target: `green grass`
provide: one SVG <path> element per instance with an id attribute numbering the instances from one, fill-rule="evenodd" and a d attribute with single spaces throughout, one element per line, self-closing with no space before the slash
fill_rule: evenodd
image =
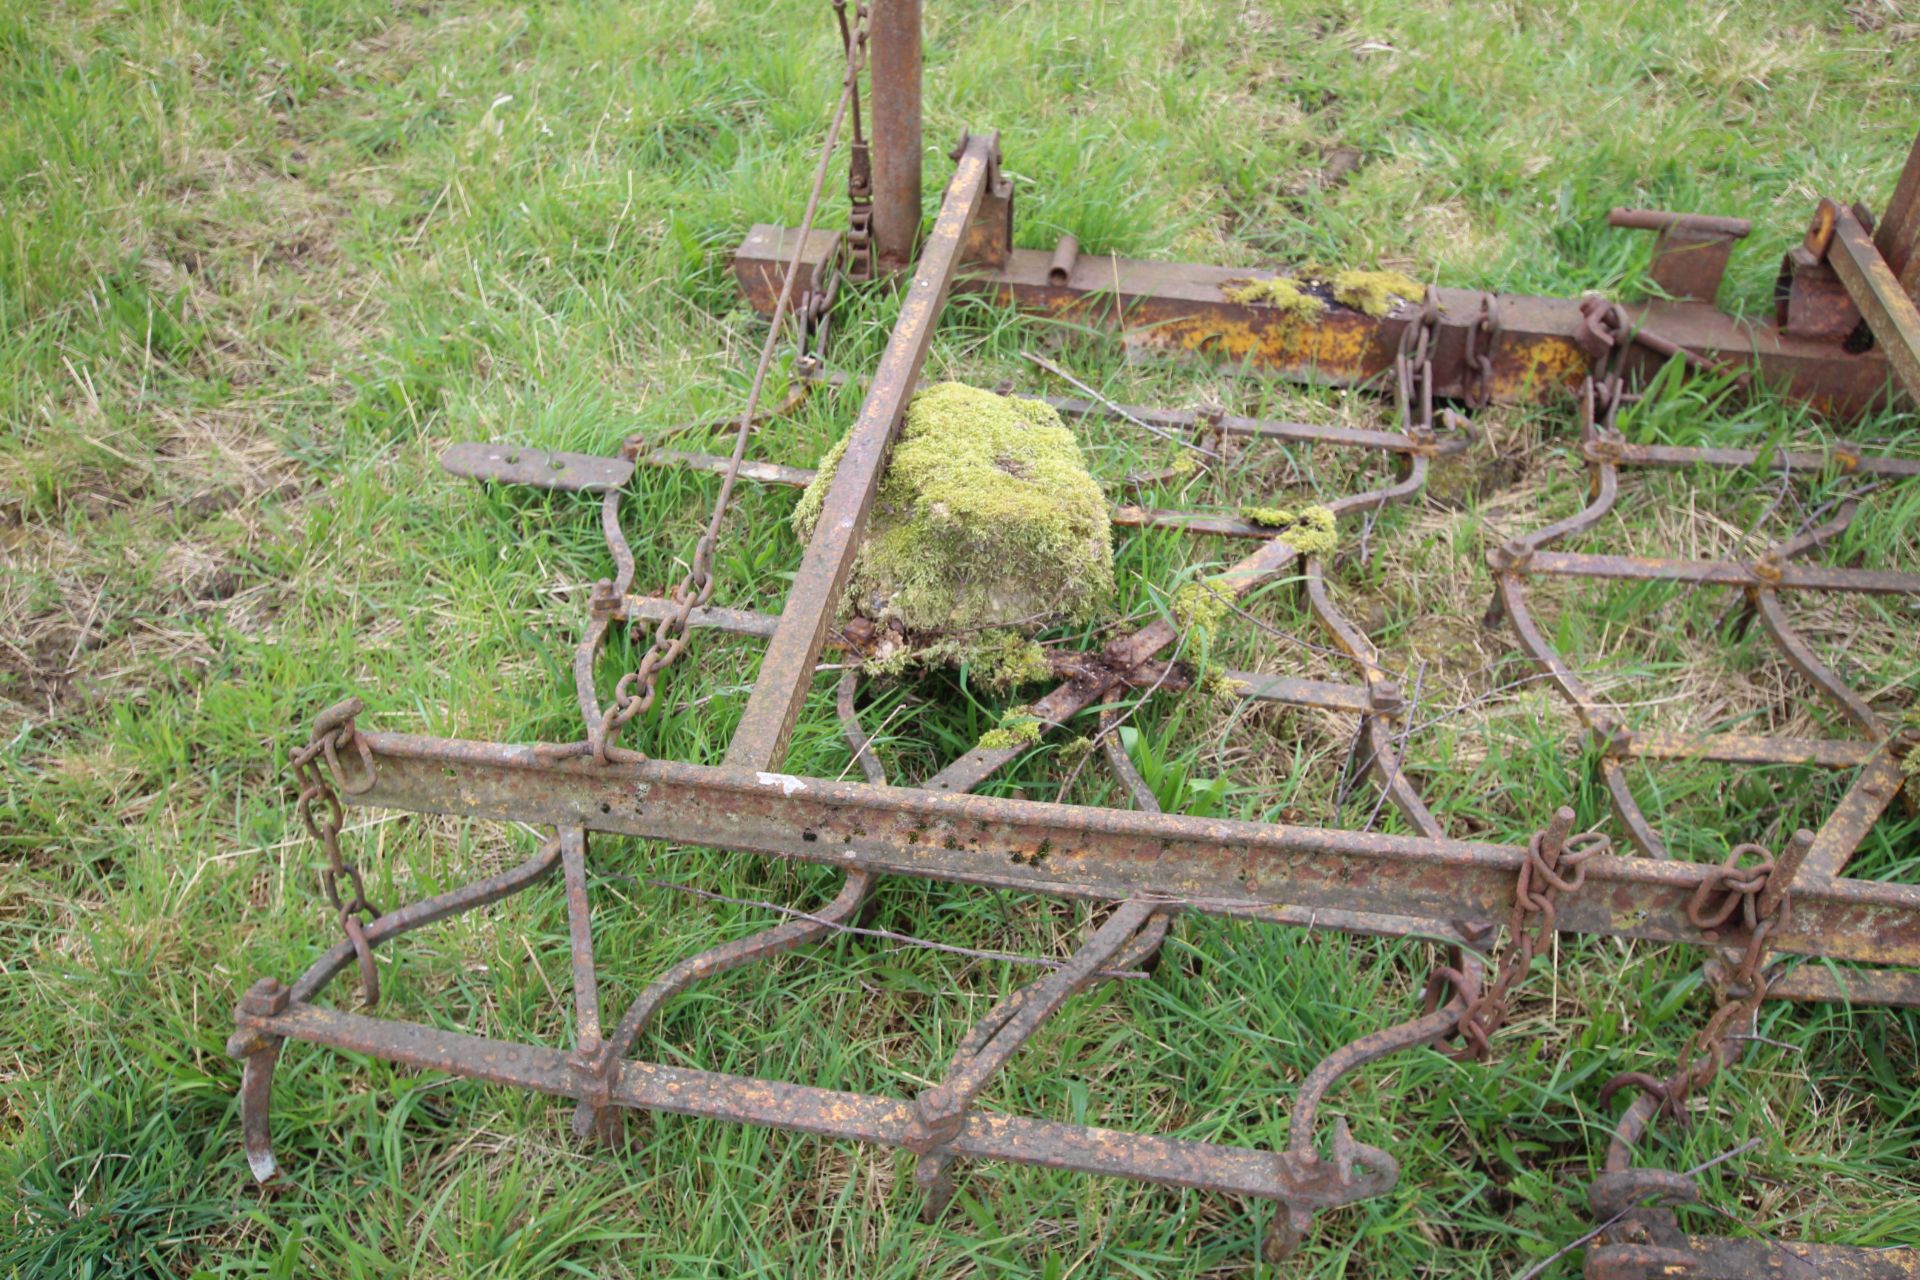
<path id="1" fill-rule="evenodd" d="M 762 330 L 734 297 L 726 256 L 752 221 L 796 222 L 836 72 L 825 6 L 605 5 L 82 3 L 0 11 L 0 1027 L 0 1275 L 1252 1275 L 1261 1210 L 1226 1198 L 1005 1166 L 968 1168 L 946 1221 L 922 1227 L 903 1156 L 720 1124 L 642 1117 L 623 1155 L 577 1150 L 556 1102 L 294 1046 L 280 1069 L 275 1124 L 288 1187 L 256 1192 L 239 1154 L 234 1066 L 221 1051 L 234 996 L 256 975 L 299 972 L 333 937 L 281 766 L 319 707 L 355 691 L 379 728 L 524 741 L 578 735 L 566 661 L 603 550 L 589 500 L 481 491 L 438 474 L 446 442 L 490 437 L 590 450 L 739 407 Z M 1604 228 L 1610 205 L 1639 204 L 1753 218 L 1722 301 L 1764 312 L 1776 263 L 1821 193 L 1882 203 L 1909 144 L 1920 44 L 1891 7 L 1147 3 L 1008 6 L 940 1 L 928 13 L 929 196 L 961 129 L 998 127 L 1019 192 L 1019 243 L 1239 265 L 1292 261 L 1394 266 L 1447 284 L 1560 294 L 1640 289 L 1651 238 Z M 1510 1276 L 1574 1239 L 1611 1116 L 1594 1094 L 1616 1070 L 1661 1068 L 1705 1015 L 1695 954 L 1568 939 L 1534 979 L 1490 1066 L 1410 1052 L 1360 1073 L 1333 1105 L 1405 1168 L 1394 1194 L 1324 1217 L 1296 1274 Z M 1156 973 L 1072 1001 L 989 1090 L 990 1107 L 1226 1141 L 1277 1144 L 1294 1085 L 1324 1052 L 1415 1010 L 1429 948 L 1185 920 Z M 1561 803 L 1606 821 L 1564 715 L 1500 633 L 1482 631 L 1485 547 L 1572 509 L 1585 492 L 1562 409 L 1483 415 L 1514 465 L 1468 506 L 1387 513 L 1334 587 L 1423 705 L 1409 770 L 1454 834 L 1521 839 Z M 1770 1005 L 1748 1061 L 1645 1158 L 1678 1169 L 1759 1139 L 1703 1179 L 1710 1205 L 1768 1234 L 1878 1246 L 1920 1239 L 1920 1028 L 1911 1012 Z M 906 1097 L 935 1077 L 968 1025 L 1032 969 L 845 938 L 699 987 L 671 1004 L 644 1049 L 663 1060 Z M 1588 583 L 1539 593 L 1541 621 L 1635 725 L 1820 732 L 1833 722 L 1716 593 Z M 1316 714 L 1158 699 L 1135 714 L 1129 747 L 1168 808 L 1291 821 L 1367 822 L 1374 797 L 1334 793 L 1349 725 Z M 388 1015 L 565 1045 L 565 906 L 552 885 L 408 940 L 383 961 Z M 650 883 L 811 905 L 834 891 L 824 870 L 605 838 L 594 855 L 604 987 L 616 1007 L 673 960 L 773 918 Z M 1112 347 L 965 303 L 950 308 L 927 374 L 1053 391 L 1017 353 L 1037 345 L 1117 397 L 1375 425 L 1377 400 L 1121 362 Z M 1582 549 L 1718 555 L 1791 530 L 1838 482 L 1782 498 L 1763 476 L 1641 476 Z M 1819 819 L 1846 779 L 1673 763 L 1633 778 L 1681 853 L 1703 857 Z M 524 857 L 534 832 L 356 812 L 350 843 L 382 905 L 431 894 Z M 1085 927 L 1085 909 L 1032 898 L 894 881 L 880 890 L 875 926 L 984 949 L 1060 956 Z M 708 635 L 629 736 L 654 755 L 717 760 L 754 676 L 756 646 Z M 888 769 L 910 782 L 970 745 L 1005 709 L 952 677 L 868 694 Z M 1914 702 L 1914 611 L 1896 599 L 1801 611 L 1819 648 L 1890 717 Z M 1379 465 L 1325 451 L 1266 449 L 1153 501 L 1221 510 L 1371 485 Z M 719 553 L 719 604 L 777 609 L 796 558 L 789 491 L 746 490 Z M 1773 401 L 1735 408 L 1686 390 L 1629 414 L 1633 438 L 1715 443 L 1817 440 L 1823 426 Z M 644 590 L 673 581 L 714 495 L 713 477 L 647 471 L 626 509 Z M 1235 665 L 1349 680 L 1287 583 L 1252 606 L 1291 641 L 1230 625 L 1216 655 Z M 1155 531 L 1123 539 L 1119 612 L 1144 619 L 1236 548 Z M 1879 491 L 1832 561 L 1913 569 L 1920 503 L 1913 485 Z M 853 413 L 840 394 L 760 433 L 755 456 L 811 465 Z M 822 679 L 787 767 L 833 777 L 850 766 Z M 1920 875 L 1920 823 L 1897 811 L 1861 853 L 1863 875 Z M 834 360 L 870 368 L 896 305 L 878 295 L 850 300 Z M 1109 482 L 1166 448 L 1105 424 L 1088 429 L 1092 465 Z M 1053 741 L 990 786 L 1052 798 L 1067 775 Z M 1306 181 L 1339 143 L 1367 158 L 1336 190 Z M 1888 450 L 1920 451 L 1904 416 L 1857 428 Z M 1065 798 L 1120 803 L 1097 760 Z M 603 680 L 638 653 L 616 644 Z"/>

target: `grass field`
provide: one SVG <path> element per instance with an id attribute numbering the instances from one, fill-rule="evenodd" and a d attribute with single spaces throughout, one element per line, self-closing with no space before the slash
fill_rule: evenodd
<path id="1" fill-rule="evenodd" d="M 294 975 L 335 938 L 282 767 L 319 708 L 357 692 L 377 728 L 522 741 L 579 736 L 566 660 L 604 554 L 590 499 L 482 492 L 437 471 L 446 443 L 493 438 L 610 452 L 624 436 L 737 410 L 763 329 L 735 300 L 726 258 L 749 223 L 797 221 L 837 70 L 825 5 L 483 4 L 73 2 L 0 8 L 0 1266 L 4 1276 L 1250 1275 L 1264 1210 L 1224 1198 L 998 1165 L 968 1169 L 946 1220 L 921 1226 L 904 1156 L 700 1121 L 637 1118 L 625 1153 L 579 1149 L 557 1102 L 292 1046 L 280 1070 L 275 1124 L 287 1186 L 256 1191 L 239 1152 L 235 1065 L 222 1052 L 235 995 L 258 974 Z M 1884 200 L 1914 131 L 1920 14 L 1884 0 L 1828 4 L 1029 3 L 932 2 L 928 18 L 929 197 L 963 126 L 1000 128 L 1026 244 L 1240 265 L 1295 261 L 1390 265 L 1453 285 L 1565 294 L 1639 290 L 1650 238 L 1604 227 L 1614 203 L 1751 217 L 1723 302 L 1757 313 L 1817 194 Z M 1333 1106 L 1405 1166 L 1395 1193 L 1325 1217 L 1290 1275 L 1512 1276 L 1576 1239 L 1612 1115 L 1594 1093 L 1617 1070 L 1663 1070 L 1708 1009 L 1692 953 L 1563 939 L 1484 1067 L 1411 1052 L 1360 1073 Z M 1414 1011 L 1431 949 L 1193 919 L 1180 923 L 1154 978 L 1116 982 L 1067 1006 L 988 1092 L 989 1107 L 1249 1144 L 1281 1144 L 1293 1085 L 1325 1051 Z M 1482 629 L 1486 546 L 1574 509 L 1585 491 L 1564 408 L 1482 414 L 1507 463 L 1467 504 L 1387 514 L 1335 587 L 1421 701 L 1411 776 L 1453 834 L 1524 840 L 1562 802 L 1605 824 L 1564 708 L 1525 675 L 1509 633 Z M 1677 1169 L 1756 1143 L 1708 1173 L 1696 1228 L 1880 1246 L 1920 1241 L 1920 1017 L 1881 1009 L 1770 1005 L 1748 1059 L 1644 1158 Z M 643 1049 L 661 1060 L 906 1097 L 930 1082 L 967 1028 L 1031 968 L 849 938 L 696 988 L 670 1006 Z M 1757 632 L 1736 638 L 1717 593 L 1588 583 L 1538 595 L 1556 638 L 1636 727 L 1827 732 L 1830 718 Z M 1158 698 L 1134 713 L 1131 751 L 1169 810 L 1398 829 L 1367 793 L 1335 795 L 1349 725 L 1331 716 Z M 774 915 L 658 886 L 812 906 L 835 889 L 826 870 L 608 838 L 594 844 L 603 988 L 615 1006 L 683 954 L 766 927 Z M 552 883 L 383 956 L 385 1013 L 512 1038 L 567 1044 L 565 904 Z M 1111 348 L 973 306 L 954 306 L 928 375 L 1059 392 L 1017 353 L 1039 347 L 1119 398 L 1372 426 L 1388 412 L 1376 399 L 1123 363 Z M 1639 476 L 1583 549 L 1732 555 L 1788 533 L 1843 482 Z M 1633 778 L 1680 852 L 1703 858 L 1819 820 L 1847 777 L 1675 763 Z M 524 857 L 536 832 L 355 812 L 350 842 L 383 906 L 428 895 Z M 1086 912 L 1039 899 L 896 881 L 880 891 L 876 926 L 980 949 L 1059 957 L 1073 948 Z M 659 756 L 717 761 L 754 674 L 755 644 L 706 635 L 627 741 Z M 1858 598 L 1797 613 L 1824 654 L 1891 719 L 1915 704 L 1917 613 L 1902 600 Z M 953 676 L 871 691 L 865 717 L 896 780 L 920 778 L 993 725 L 1001 705 Z M 776 609 L 796 560 L 789 491 L 746 490 L 721 548 L 718 604 Z M 1377 464 L 1270 449 L 1159 501 L 1197 508 L 1371 486 Z M 1634 409 L 1629 437 L 1687 442 L 1819 441 L 1822 424 L 1770 400 L 1735 408 L 1694 393 Z M 647 471 L 626 508 L 643 590 L 670 583 L 713 498 L 713 477 Z M 1234 547 L 1155 531 L 1122 539 L 1118 613 L 1142 619 Z M 1285 585 L 1252 606 L 1290 641 L 1238 626 L 1219 654 L 1235 666 L 1347 679 Z M 1920 563 L 1920 485 L 1881 490 L 1830 560 L 1910 571 Z M 851 420 L 853 395 L 825 396 L 756 437 L 754 456 L 808 466 Z M 1920 818 L 1898 810 L 1862 849 L 1860 874 L 1920 880 Z M 788 768 L 833 777 L 851 768 L 821 678 Z M 882 295 L 850 300 L 834 362 L 869 369 L 895 307 Z M 1109 482 L 1166 446 L 1094 425 L 1088 455 Z M 1052 799 L 1069 773 L 1050 745 L 987 788 Z M 1920 453 L 1909 416 L 1854 428 L 1886 452 Z M 1336 144 L 1365 156 L 1339 188 L 1310 181 Z M 1102 768 L 1088 767 L 1063 798 L 1121 802 Z"/>

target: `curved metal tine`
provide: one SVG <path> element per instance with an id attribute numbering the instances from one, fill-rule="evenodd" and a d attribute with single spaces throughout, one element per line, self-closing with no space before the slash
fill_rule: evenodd
<path id="1" fill-rule="evenodd" d="M 1625 776 L 1624 761 L 1604 756 L 1597 765 L 1607 790 L 1613 812 L 1621 823 L 1633 845 L 1644 856 L 1654 859 L 1669 859 L 1672 855 L 1633 797 Z"/>
<path id="2" fill-rule="evenodd" d="M 1514 540 L 1534 551 L 1591 528 L 1612 511 L 1618 496 L 1618 468 L 1613 462 L 1602 459 L 1594 462 L 1589 502 L 1581 511 Z"/>
<path id="3" fill-rule="evenodd" d="M 838 930 L 859 911 L 872 885 L 873 877 L 863 870 L 850 869 L 837 897 L 806 919 L 794 918 L 767 930 L 705 950 L 674 965 L 651 982 L 627 1010 L 616 1030 L 606 1041 L 603 1060 L 609 1073 L 614 1073 L 661 1006 L 673 996 L 698 981 L 798 949 Z M 576 1137 L 585 1138 L 598 1134 L 609 1139 L 617 1136 L 614 1130 L 616 1112 L 583 1100 L 577 1105 L 572 1127 Z"/>
<path id="4" fill-rule="evenodd" d="M 548 875 L 560 861 L 560 845 L 558 839 L 546 841 L 534 857 L 508 871 L 395 910 L 370 922 L 364 933 L 371 947 L 432 923 L 496 902 L 524 889 Z M 272 1084 L 282 1050 L 281 1038 L 255 1035 L 243 1050 L 243 1074 L 240 1093 L 243 1140 L 249 1166 L 257 1181 L 264 1183 L 276 1178 L 280 1170 L 272 1149 L 271 1132 Z M 354 946 L 344 941 L 327 950 L 291 987 L 282 990 L 288 1002 L 308 1002 L 355 959 Z"/>
<path id="5" fill-rule="evenodd" d="M 574 652 L 572 668 L 577 703 L 585 725 L 586 741 L 567 744 L 542 744 L 535 749 L 548 759 L 590 753 L 604 715 L 598 700 L 594 677 L 595 666 L 612 625 L 610 614 L 596 610 Z M 601 519 L 602 530 L 617 571 L 613 580 L 596 584 L 596 597 L 619 601 L 627 597 L 635 572 L 635 559 L 619 520 L 619 489 L 608 489 L 602 500 Z"/>
<path id="6" fill-rule="evenodd" d="M 282 1040 L 277 1037 L 262 1037 L 262 1047 L 245 1055 L 240 1095 L 243 1142 L 248 1165 L 257 1182 L 264 1184 L 277 1178 L 280 1171 L 272 1148 L 271 1129 L 272 1084 L 282 1049 Z"/>
<path id="7" fill-rule="evenodd" d="M 849 666 L 843 673 L 837 689 L 836 708 L 846 740 L 867 781 L 876 785 L 888 785 L 884 768 L 872 748 L 871 739 L 862 726 L 857 713 L 856 696 L 860 673 L 856 667 Z"/>
<path id="8" fill-rule="evenodd" d="M 1534 663 L 1573 705 L 1586 728 L 1604 731 L 1611 728 L 1611 718 L 1602 711 L 1592 693 L 1536 625 L 1524 599 L 1524 554 L 1594 526 L 1612 510 L 1618 495 L 1618 469 L 1613 463 L 1600 459 L 1593 464 L 1592 494 L 1587 505 L 1574 515 L 1529 534 L 1516 537 L 1507 545 L 1520 554 L 1506 566 L 1495 568 L 1496 608 L 1504 613 Z"/>
<path id="9" fill-rule="evenodd" d="M 1886 738 L 1886 731 L 1869 704 L 1816 655 L 1809 644 L 1795 630 L 1779 601 L 1777 593 L 1768 587 L 1749 592 L 1764 629 L 1795 669 L 1817 688 L 1843 715 L 1876 741 Z"/>
<path id="10" fill-rule="evenodd" d="M 509 870 L 431 898 L 399 908 L 369 922 L 365 931 L 369 946 L 375 946 L 435 922 L 500 901 L 531 886 L 552 872 L 561 858 L 558 838 L 547 840 L 533 857 Z M 323 953 L 290 988 L 293 1002 L 308 1002 L 356 957 L 352 944 L 342 941 Z"/>
<path id="11" fill-rule="evenodd" d="M 1365 743 L 1365 766 L 1374 774 L 1384 794 L 1421 835 L 1445 838 L 1445 829 L 1405 777 L 1399 755 L 1390 735 L 1389 713 L 1383 710 L 1363 715 L 1359 739 Z M 1308 557 L 1303 563 L 1303 583 L 1315 617 L 1343 649 L 1361 665 L 1371 696 L 1388 682 L 1386 673 L 1379 665 L 1376 647 L 1333 605 L 1319 557 Z"/>
<path id="12" fill-rule="evenodd" d="M 1286 1159 L 1298 1168 L 1310 1168 L 1323 1162 L 1316 1139 L 1319 1111 L 1326 1097 L 1339 1080 L 1375 1060 L 1412 1048 L 1440 1042 L 1456 1030 L 1467 1006 L 1464 998 L 1456 993 L 1443 1007 L 1362 1037 L 1326 1055 L 1302 1081 L 1290 1111 Z M 1283 1202 L 1277 1206 L 1263 1246 L 1268 1260 L 1277 1262 L 1289 1257 L 1310 1227 L 1313 1212 L 1307 1206 Z M 1385 1153 L 1355 1144 L 1344 1119 L 1336 1119 L 1333 1146 L 1334 1161 L 1344 1167 L 1362 1153 L 1384 1163 L 1388 1187 L 1397 1181 L 1398 1169 Z M 1455 955 L 1459 968 L 1477 990 L 1483 975 L 1483 965 L 1473 952 L 1457 948 Z"/>
<path id="13" fill-rule="evenodd" d="M 1777 544 L 1769 550 L 1770 557 L 1783 560 L 1797 557 L 1842 533 L 1850 526 L 1857 512 L 1859 500 L 1856 496 L 1842 499 L 1833 517 L 1825 522 Z"/>
<path id="14" fill-rule="evenodd" d="M 1136 807 L 1145 813 L 1163 813 L 1156 795 L 1135 766 L 1116 730 L 1119 712 L 1110 708 L 1101 714 L 1099 734 L 1102 746 L 1110 768 L 1132 797 Z"/>
<path id="15" fill-rule="evenodd" d="M 1072 995 L 1094 983 L 1121 958 L 1150 952 L 1165 935 L 1165 903 L 1131 898 L 1120 905 L 1067 962 L 998 1004 L 961 1042 L 942 1081 L 919 1094 L 915 1101 L 916 1124 L 926 1143 L 914 1180 L 927 1196 L 922 1215 L 931 1220 L 938 1217 L 952 1196 L 951 1156 L 944 1148 L 959 1134 L 974 1098 L 1006 1063 Z"/>
<path id="16" fill-rule="evenodd" d="M 1420 834 L 1444 838 L 1445 829 L 1404 776 L 1399 756 L 1388 731 L 1390 713 L 1382 711 L 1363 716 L 1360 737 L 1365 742 L 1368 764 L 1384 794 Z M 1376 647 L 1335 607 L 1328 589 L 1320 556 L 1307 556 L 1302 561 L 1302 577 L 1311 610 L 1340 647 L 1360 665 L 1371 697 L 1381 693 L 1389 678 L 1379 663 Z M 1374 509 L 1418 494 L 1424 487 L 1428 464 L 1425 455 L 1414 454 L 1404 478 L 1394 485 L 1357 496 L 1355 509 Z"/>
<path id="17" fill-rule="evenodd" d="M 858 870 L 850 872 L 839 895 L 810 919 L 792 919 L 757 934 L 718 946 L 682 960 L 655 979 L 630 1006 L 612 1037 L 606 1041 L 605 1070 L 612 1071 L 629 1052 L 664 1002 L 695 982 L 809 945 L 851 919 L 865 902 L 873 877 Z M 856 704 L 859 672 L 851 667 L 844 671 L 837 690 L 836 706 L 846 740 L 869 782 L 886 786 L 886 774 L 860 724 Z M 616 1136 L 617 1112 L 584 1100 L 577 1105 L 572 1127 L 577 1137 L 586 1138 L 597 1133 L 608 1140 Z"/>

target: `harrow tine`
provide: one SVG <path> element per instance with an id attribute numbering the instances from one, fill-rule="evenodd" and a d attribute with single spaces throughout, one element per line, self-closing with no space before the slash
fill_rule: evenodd
<path id="1" fill-rule="evenodd" d="M 990 1080 L 1073 994 L 1098 981 L 1118 955 L 1140 951 L 1134 946 L 1154 920 L 1162 918 L 1163 906 L 1146 899 L 1123 902 L 1067 962 L 999 1003 L 961 1042 L 942 1082 L 922 1092 L 914 1101 L 914 1138 L 908 1145 L 922 1157 L 914 1179 L 927 1196 L 924 1214 L 930 1222 L 943 1212 L 953 1190 L 948 1144 L 960 1135 L 974 1099 Z M 1152 935 L 1151 946 L 1157 948 L 1166 931 L 1164 921 Z"/>
<path id="2" fill-rule="evenodd" d="M 617 1144 L 623 1130 L 619 1111 L 608 1106 L 608 1099 L 618 1084 L 622 1060 L 627 1057 L 650 1022 L 667 1000 L 696 982 L 799 949 L 835 931 L 835 927 L 853 918 L 862 906 L 876 878 L 858 869 L 850 869 L 836 898 L 808 918 L 792 918 L 770 929 L 705 950 L 677 963 L 651 982 L 629 1007 L 613 1034 L 606 1040 L 598 1062 L 595 1097 L 578 1102 L 571 1126 L 577 1139 L 596 1137 L 607 1144 Z"/>
<path id="3" fill-rule="evenodd" d="M 551 840 L 520 866 L 376 918 L 364 929 L 368 949 L 419 928 L 492 903 L 519 892 L 549 875 L 559 861 L 559 841 Z M 257 1181 L 265 1184 L 278 1176 L 279 1167 L 272 1150 L 270 1117 L 272 1083 L 281 1052 L 282 1038 L 242 1028 L 228 1042 L 227 1053 L 243 1060 L 241 1099 L 243 1138 L 249 1166 Z M 344 940 L 322 954 L 290 988 L 271 978 L 260 978 L 238 1002 L 235 1022 L 251 1017 L 271 1017 L 283 1013 L 292 1002 L 308 1003 L 357 956 L 355 946 Z"/>

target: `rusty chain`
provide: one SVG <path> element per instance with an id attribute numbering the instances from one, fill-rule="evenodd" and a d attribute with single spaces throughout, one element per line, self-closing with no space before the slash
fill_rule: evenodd
<path id="1" fill-rule="evenodd" d="M 1394 386 L 1396 410 L 1403 432 L 1418 442 L 1430 443 L 1435 430 L 1433 358 L 1439 323 L 1439 308 L 1430 288 L 1417 318 L 1402 329 L 1394 363 Z"/>
<path id="2" fill-rule="evenodd" d="M 587 740 L 543 752 L 548 756 L 589 755 L 600 764 L 637 761 L 641 754 L 617 745 L 621 729 L 651 708 L 656 698 L 659 677 L 691 644 L 690 619 L 694 610 L 709 604 L 715 588 L 712 561 L 785 320 L 792 314 L 799 328 L 802 365 L 819 360 L 816 348 L 824 339 L 824 317 L 832 306 L 844 268 L 844 254 L 838 255 L 823 286 L 802 293 L 796 309 L 795 288 L 842 126 L 850 110 L 855 117 L 856 156 L 850 168 L 850 191 L 871 183 L 859 173 L 866 153 L 858 127 L 859 82 L 867 39 L 865 6 L 856 7 L 856 25 L 848 27 L 844 0 L 834 4 L 842 28 L 845 58 L 842 92 L 822 144 L 815 176 L 745 404 L 738 419 L 733 448 L 715 504 L 681 581 L 667 595 L 676 607 L 656 624 L 649 647 L 636 667 L 620 677 L 608 704 L 593 708 L 590 690 L 582 694 Z M 605 642 L 612 583 L 604 582 L 596 588 L 595 617 L 577 660 L 590 687 L 592 662 Z M 630 576 L 631 555 L 618 528 L 616 491 L 608 493 L 603 520 L 610 548 L 621 563 L 623 581 Z M 795 371 L 804 377 L 815 371 L 810 365 Z"/>
<path id="3" fill-rule="evenodd" d="M 321 845 L 328 862 L 320 877 L 327 901 L 335 909 L 342 932 L 354 950 L 360 971 L 363 1002 L 370 1005 L 378 1001 L 379 985 L 365 928 L 367 922 L 380 914 L 367 895 L 362 871 L 344 858 L 338 842 L 345 818 L 334 780 L 349 796 L 370 790 L 376 777 L 370 748 L 357 733 L 353 718 L 364 708 L 359 698 L 349 698 L 320 713 L 310 741 L 290 754 L 290 769 L 300 789 L 296 809 L 309 835 Z M 364 777 L 351 783 L 341 765 L 341 752 L 356 751 Z M 340 886 L 343 878 L 350 884 L 351 897 L 343 897 Z"/>
<path id="4" fill-rule="evenodd" d="M 1585 862 L 1611 852 L 1612 840 L 1598 831 L 1570 835 L 1575 814 L 1562 806 L 1544 830 L 1533 834 L 1517 877 L 1514 902 L 1506 925 L 1508 938 L 1491 981 L 1480 987 L 1458 966 L 1438 967 L 1429 979 L 1425 1003 L 1429 1013 L 1440 1006 L 1442 993 L 1450 990 L 1465 1003 L 1456 1034 L 1458 1043 L 1441 1051 L 1462 1060 L 1483 1061 L 1491 1054 L 1491 1039 L 1509 1016 L 1512 989 L 1527 974 L 1536 956 L 1551 947 L 1556 927 L 1559 896 L 1577 892 L 1585 882 Z"/>
<path id="5" fill-rule="evenodd" d="M 1482 409 L 1491 404 L 1494 372 L 1493 353 L 1502 330 L 1502 322 L 1497 295 L 1483 292 L 1475 319 L 1467 328 L 1463 378 L 1464 382 L 1464 400 L 1471 409 Z"/>
<path id="6" fill-rule="evenodd" d="M 1790 895 L 1785 888 L 1770 889 L 1778 869 L 1770 851 L 1756 843 L 1737 845 L 1709 879 L 1702 881 L 1687 904 L 1687 918 L 1701 930 L 1718 931 L 1737 918 L 1749 937 L 1733 970 L 1709 970 L 1715 993 L 1715 1010 L 1680 1054 L 1674 1071 L 1663 1080 L 1644 1072 L 1623 1072 L 1603 1084 L 1599 1096 L 1602 1103 L 1623 1088 L 1634 1088 L 1652 1096 L 1659 1104 L 1656 1116 L 1678 1118 L 1689 1097 L 1710 1083 L 1739 1052 L 1736 1028 L 1750 1023 L 1769 992 L 1769 979 L 1765 970 L 1768 942 L 1774 931 L 1791 917 Z M 1758 859 L 1749 865 L 1740 865 L 1748 858 Z"/>

